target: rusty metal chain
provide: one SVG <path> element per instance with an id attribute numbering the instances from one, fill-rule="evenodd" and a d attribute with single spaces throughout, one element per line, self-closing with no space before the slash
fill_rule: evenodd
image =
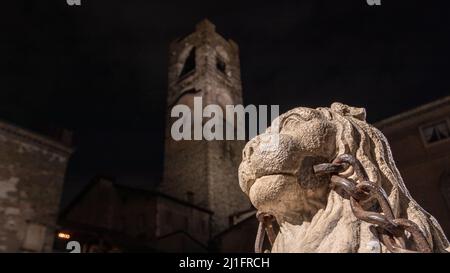
<path id="1" fill-rule="evenodd" d="M 369 180 L 367 174 L 359 161 L 349 154 L 344 154 L 339 156 L 331 163 L 318 164 L 313 166 L 314 173 L 317 175 L 331 175 L 331 188 L 345 198 L 350 200 L 350 205 L 353 213 L 357 219 L 373 224 L 371 229 L 390 252 L 397 253 L 416 253 L 420 252 L 427 253 L 432 252 L 431 248 L 419 227 L 412 220 L 401 218 L 395 218 L 386 193 L 382 187 L 375 183 Z M 266 233 L 272 247 L 276 237 L 273 227 L 275 216 L 259 211 L 256 215 L 259 221 L 259 225 L 255 242 L 255 253 L 262 253 Z M 406 231 L 411 235 L 408 239 Z M 407 246 L 407 240 L 411 243 Z M 378 205 L 375 209 L 374 203 Z M 267 250 L 263 252 L 271 252 Z"/>
<path id="2" fill-rule="evenodd" d="M 332 163 L 317 164 L 313 167 L 316 175 L 326 174 L 331 175 L 331 185 L 333 190 L 350 200 L 350 206 L 356 218 L 374 225 L 372 229 L 390 252 L 403 253 L 432 252 L 431 248 L 419 227 L 412 220 L 401 218 L 395 218 L 386 193 L 382 187 L 375 183 L 369 180 L 360 162 L 352 156 L 347 154 L 339 155 Z M 373 205 L 374 200 L 379 207 L 375 209 Z M 408 239 L 406 232 L 411 235 Z M 409 246 L 405 243 L 409 241 Z"/>
<path id="3" fill-rule="evenodd" d="M 275 221 L 275 217 L 274 216 L 267 213 L 257 212 L 256 216 L 259 221 L 259 223 L 255 244 L 255 253 L 263 253 L 263 246 L 265 235 L 267 234 L 270 243 L 272 247 L 276 237 L 276 235 L 273 228 L 273 222 Z M 268 252 L 270 251 L 266 251 L 264 252 Z"/>

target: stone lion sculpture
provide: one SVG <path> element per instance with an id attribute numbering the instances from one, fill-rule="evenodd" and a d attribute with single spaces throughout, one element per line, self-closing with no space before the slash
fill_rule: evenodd
<path id="1" fill-rule="evenodd" d="M 330 189 L 329 177 L 316 175 L 313 171 L 313 165 L 326 162 L 330 162 L 340 154 L 350 154 L 360 162 L 369 179 L 382 187 L 385 191 L 395 217 L 407 218 L 418 225 L 433 252 L 445 252 L 449 250 L 449 243 L 436 219 L 422 208 L 410 195 L 394 162 L 387 140 L 383 134 L 365 121 L 366 116 L 365 109 L 352 107 L 339 103 L 333 103 L 330 108 L 320 108 L 314 109 L 298 107 L 276 118 L 266 132 L 249 141 L 243 151 L 243 157 L 239 170 L 239 180 L 241 189 L 248 195 L 253 205 L 261 212 L 269 213 L 274 216 L 279 226 L 279 231 L 272 247 L 272 252 L 317 252 L 378 253 L 390 252 L 370 229 L 371 224 L 357 219 L 352 212 L 349 200 Z M 271 149 L 261 148 L 267 136 L 277 136 L 277 146 Z"/>

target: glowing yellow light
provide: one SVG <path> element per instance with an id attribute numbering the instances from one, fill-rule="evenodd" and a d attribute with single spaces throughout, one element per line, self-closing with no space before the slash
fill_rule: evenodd
<path id="1" fill-rule="evenodd" d="M 66 233 L 60 232 L 59 231 L 58 236 L 59 238 L 64 239 L 70 239 L 71 236 L 69 236 L 71 235 Z"/>

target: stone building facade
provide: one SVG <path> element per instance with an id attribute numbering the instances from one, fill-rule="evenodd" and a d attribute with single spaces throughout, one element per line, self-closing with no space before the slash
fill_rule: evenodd
<path id="1" fill-rule="evenodd" d="M 58 231 L 70 236 L 69 240 L 74 240 L 80 243 L 82 252 L 111 252 L 115 251 L 128 252 L 207 252 L 210 238 L 210 223 L 212 212 L 181 200 L 150 190 L 134 188 L 116 183 L 112 179 L 104 177 L 96 177 L 60 215 L 59 223 L 61 227 Z M 54 246 L 57 251 L 65 251 L 67 238 L 58 238 Z"/>
<path id="2" fill-rule="evenodd" d="M 59 205 L 66 167 L 71 151 L 69 147 L 59 142 L 17 127 L 5 122 L 0 122 L 0 252 L 48 252 L 52 251 Z"/>
<path id="3" fill-rule="evenodd" d="M 250 207 L 249 201 L 239 188 L 237 174 L 242 152 L 245 142 L 234 140 L 230 141 L 220 140 L 207 141 L 203 140 L 174 140 L 171 135 L 171 128 L 175 119 L 170 117 L 172 108 L 176 105 L 187 105 L 194 113 L 194 97 L 201 97 L 203 106 L 212 104 L 219 105 L 225 113 L 225 105 L 233 105 L 242 104 L 242 91 L 240 74 L 239 51 L 237 44 L 231 40 L 226 40 L 215 31 L 215 26 L 207 19 L 197 24 L 195 32 L 183 38 L 173 42 L 170 46 L 168 85 L 166 134 L 165 145 L 164 179 L 158 189 L 163 192 L 214 212 L 212 223 L 212 233 L 215 234 L 227 228 L 229 224 L 229 216 Z"/>
<path id="4" fill-rule="evenodd" d="M 378 128 L 384 133 L 390 144 L 394 158 L 406 185 L 415 200 L 438 220 L 447 236 L 450 237 L 450 97 L 446 97 L 441 99 L 400 114 L 374 124 Z"/>

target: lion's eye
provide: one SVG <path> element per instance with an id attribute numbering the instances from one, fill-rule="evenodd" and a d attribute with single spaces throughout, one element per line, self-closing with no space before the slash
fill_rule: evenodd
<path id="1" fill-rule="evenodd" d="M 285 127 L 289 128 L 294 127 L 299 123 L 303 121 L 300 120 L 295 118 L 296 119 L 292 118 L 289 118 L 285 120 L 282 125 L 281 128 L 287 128 Z"/>
<path id="2" fill-rule="evenodd" d="M 299 124 L 309 121 L 312 118 L 308 117 L 304 118 L 304 117 L 299 115 L 295 115 L 293 116 L 288 117 L 290 118 L 285 119 L 283 123 L 282 128 L 287 127 L 294 127 Z"/>
<path id="3" fill-rule="evenodd" d="M 288 127 L 294 127 L 299 124 L 310 121 L 311 120 L 314 118 L 318 117 L 318 115 L 316 112 L 310 111 L 300 111 L 302 112 L 294 113 L 293 113 L 283 121 L 281 128 Z"/>

